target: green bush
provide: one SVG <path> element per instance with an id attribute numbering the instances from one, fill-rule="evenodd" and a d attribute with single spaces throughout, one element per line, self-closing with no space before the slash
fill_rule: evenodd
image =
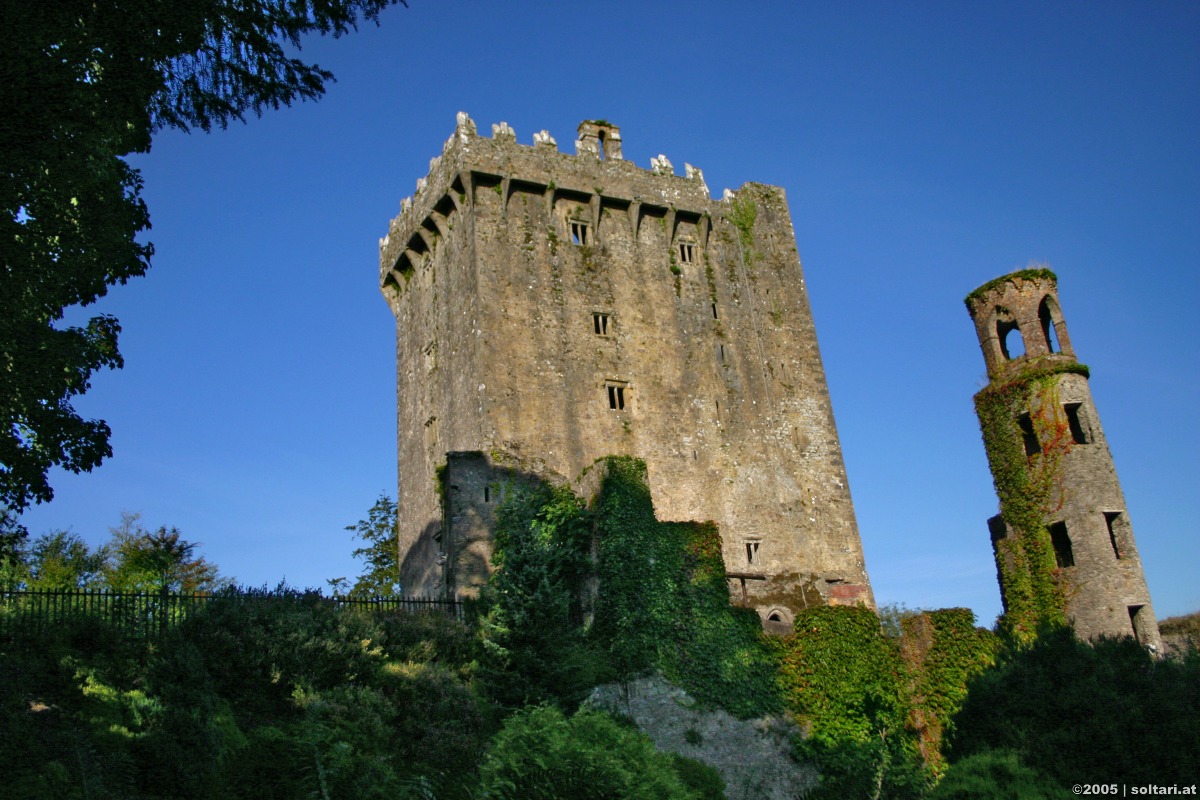
<path id="1" fill-rule="evenodd" d="M 1017 751 L 1024 763 L 1066 786 L 1079 782 L 1149 784 L 1200 782 L 1200 656 L 1194 654 L 1182 660 L 1154 659 L 1132 638 L 1103 640 L 1090 644 L 1079 641 L 1069 629 L 1043 633 L 1031 647 L 1009 650 L 994 668 L 974 679 L 950 734 L 950 762 L 990 750 Z"/>
<path id="2" fill-rule="evenodd" d="M 602 681 L 607 668 L 603 657 L 592 649 L 584 634 L 581 598 L 589 564 L 590 523 L 581 503 L 568 489 L 539 485 L 512 488 L 498 509 L 493 562 L 497 568 L 483 595 L 483 602 L 487 610 L 480 622 L 480 678 L 486 694 L 508 710 L 549 701 L 568 709 L 576 707 L 588 689 Z"/>
<path id="3" fill-rule="evenodd" d="M 599 711 L 583 709 L 569 719 L 551 705 L 522 710 L 511 716 L 497 735 L 481 769 L 481 792 L 485 800 L 699 800 L 703 796 L 687 787 L 676 772 L 671 757 L 657 751 L 648 738 Z"/>
<path id="4" fill-rule="evenodd" d="M 709 764 L 674 753 L 669 753 L 674 769 L 686 787 L 693 791 L 700 800 L 726 800 L 725 783 L 719 771 Z"/>
<path id="5" fill-rule="evenodd" d="M 942 780 L 928 796 L 928 800 L 1009 800 L 1014 797 L 1023 800 L 1065 800 L 1074 796 L 1046 776 L 1022 764 L 1017 754 L 1011 751 L 987 751 L 966 758 L 951 767 Z"/>

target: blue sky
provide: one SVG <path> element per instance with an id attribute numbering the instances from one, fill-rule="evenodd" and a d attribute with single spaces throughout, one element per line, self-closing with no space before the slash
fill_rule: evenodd
<path id="1" fill-rule="evenodd" d="M 346 38 L 306 40 L 303 55 L 337 74 L 325 98 L 210 134 L 163 133 L 135 164 L 143 173 L 156 253 L 149 276 L 113 290 L 99 308 L 120 318 L 125 369 L 99 375 L 77 408 L 112 425 L 114 456 L 91 475 L 54 474 L 56 499 L 22 517 L 33 534 L 67 527 L 98 544 L 126 510 L 143 513 L 147 525 L 174 525 L 240 583 L 314 586 L 358 572 L 346 526 L 363 517 L 378 494 L 396 491 L 394 324 L 377 288 L 377 241 L 465 109 L 483 130 L 504 119 L 526 144 L 544 127 L 569 151 L 579 120 L 604 117 L 622 127 L 625 157 L 646 168 L 657 153 L 701 167 L 714 194 L 752 180 L 781 186 L 788 195 L 876 599 L 919 607 L 969 606 L 989 625 L 1001 608 L 985 521 L 997 508 L 970 397 L 985 383 L 983 360 L 961 298 L 984 281 L 1038 260 L 1058 272 L 1062 307 L 1078 357 L 1092 367 L 1092 391 L 1120 474 L 1156 612 L 1161 617 L 1200 609 L 1198 480 L 1200 369 L 1200 5 L 1193 3 L 642 3 L 571 4 L 413 0 Z"/>

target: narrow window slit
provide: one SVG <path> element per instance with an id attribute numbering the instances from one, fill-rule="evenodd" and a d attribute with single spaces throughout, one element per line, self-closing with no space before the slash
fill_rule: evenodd
<path id="1" fill-rule="evenodd" d="M 1106 526 L 1114 554 L 1117 559 L 1124 559 L 1125 527 L 1126 523 L 1122 512 L 1104 512 Z"/>
<path id="2" fill-rule="evenodd" d="M 580 221 L 572 220 L 570 223 L 570 236 L 572 244 L 582 246 L 586 246 L 590 244 L 590 229 L 587 223 Z"/>
<path id="3" fill-rule="evenodd" d="M 1042 451 L 1040 443 L 1032 424 L 1030 414 L 1024 413 L 1019 416 L 1018 421 L 1018 425 L 1021 433 L 1026 456 L 1032 456 Z"/>
<path id="4" fill-rule="evenodd" d="M 609 314 L 597 312 L 593 314 L 594 332 L 598 335 L 607 336 L 609 328 Z"/>
<path id="5" fill-rule="evenodd" d="M 1072 436 L 1072 440 L 1074 444 L 1088 444 L 1090 441 L 1080 413 L 1081 409 L 1082 403 L 1068 403 L 1064 405 L 1064 411 L 1067 418 Z"/>
<path id="6" fill-rule="evenodd" d="M 1061 568 L 1067 568 L 1075 566 L 1072 546 L 1065 522 L 1059 522 L 1048 526 L 1057 566 Z"/>

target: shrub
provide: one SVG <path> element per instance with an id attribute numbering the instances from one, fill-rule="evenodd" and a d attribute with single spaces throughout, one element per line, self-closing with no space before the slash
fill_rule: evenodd
<path id="1" fill-rule="evenodd" d="M 1100 640 L 1089 646 L 1067 629 L 1042 634 L 1032 646 L 1007 652 L 994 669 L 984 672 L 972 682 L 962 710 L 956 715 L 950 738 L 951 763 L 990 750 L 1015 750 L 1025 763 L 1066 786 L 1086 778 L 1086 782 L 1138 784 L 1198 782 L 1200 775 L 1196 754 L 1200 752 L 1200 655 L 1193 654 L 1181 660 L 1153 658 L 1132 638 Z"/>
<path id="2" fill-rule="evenodd" d="M 553 706 L 541 706 L 520 711 L 510 717 L 496 737 L 481 769 L 482 797 L 491 800 L 700 800 L 701 795 L 688 788 L 674 769 L 672 758 L 656 750 L 648 738 L 632 729 L 619 724 L 605 713 L 584 708 L 569 719 Z"/>
<path id="3" fill-rule="evenodd" d="M 942 780 L 928 796 L 928 800 L 1008 800 L 1013 797 L 1022 800 L 1066 800 L 1073 796 L 1048 777 L 1021 763 L 1017 754 L 1012 751 L 987 751 L 966 758 L 951 767 Z"/>

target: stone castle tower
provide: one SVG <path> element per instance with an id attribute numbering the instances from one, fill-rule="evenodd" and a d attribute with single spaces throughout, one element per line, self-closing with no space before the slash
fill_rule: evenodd
<path id="1" fill-rule="evenodd" d="M 524 479 L 576 480 L 598 458 L 612 454 L 644 458 L 657 515 L 664 520 L 715 520 L 720 528 L 733 598 L 756 607 L 764 619 L 787 623 L 808 604 L 863 602 L 874 606 L 789 213 L 782 189 L 752 183 L 714 202 L 699 170 L 689 165 L 681 178 L 662 155 L 646 171 L 623 159 L 620 129 L 604 120 L 581 123 L 573 155 L 561 152 L 548 132 L 535 133 L 533 146 L 521 145 L 505 122 L 493 126 L 492 138 L 480 137 L 472 120 L 460 113 L 455 131 L 381 241 L 380 285 L 397 323 L 398 425 L 401 576 L 406 593 L 473 593 L 488 577 L 494 509 L 506 486 Z"/>
<path id="2" fill-rule="evenodd" d="M 1133 635 L 1157 651 L 1161 643 L 1122 491 L 1090 391 L 1087 368 L 1078 364 L 1058 302 L 1056 277 L 1046 269 L 1029 269 L 995 279 L 971 293 L 966 300 L 983 352 L 990 383 L 975 398 L 1002 513 L 989 521 L 1006 614 L 1018 628 L 1045 618 L 1054 604 L 1082 637 Z"/>

